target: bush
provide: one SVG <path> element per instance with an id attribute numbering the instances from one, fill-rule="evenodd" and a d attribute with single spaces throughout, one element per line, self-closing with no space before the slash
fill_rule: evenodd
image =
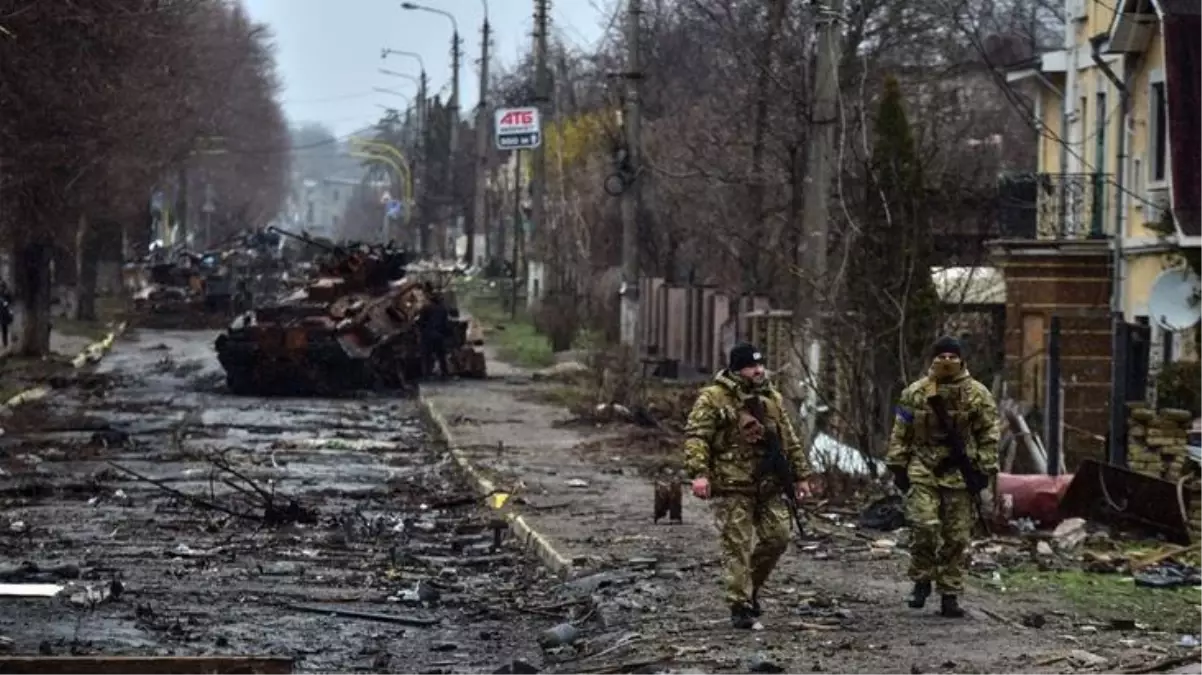
<path id="1" fill-rule="evenodd" d="M 1180 361 L 1166 364 L 1159 373 L 1156 380 L 1157 394 L 1157 403 L 1159 408 L 1176 408 L 1186 410 L 1197 416 L 1202 414 L 1202 382 L 1200 378 L 1202 366 L 1199 361 Z"/>

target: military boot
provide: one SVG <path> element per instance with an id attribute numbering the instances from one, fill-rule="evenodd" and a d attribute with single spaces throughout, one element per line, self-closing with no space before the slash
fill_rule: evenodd
<path id="1" fill-rule="evenodd" d="M 959 606 L 957 594 L 943 594 L 941 597 L 941 605 L 940 614 L 945 617 L 950 618 L 961 618 L 965 616 L 965 611 Z"/>
<path id="2" fill-rule="evenodd" d="M 758 599 L 758 588 L 753 590 L 749 609 L 751 616 L 759 618 L 762 614 L 762 607 Z"/>
<path id="3" fill-rule="evenodd" d="M 919 581 L 914 583 L 911 595 L 908 599 L 907 603 L 910 608 L 919 609 L 923 608 L 927 599 L 930 595 L 932 591 L 932 583 L 929 581 Z"/>
<path id="4" fill-rule="evenodd" d="M 731 606 L 731 624 L 734 629 L 749 630 L 753 628 L 755 623 L 751 608 L 748 604 L 740 603 Z"/>

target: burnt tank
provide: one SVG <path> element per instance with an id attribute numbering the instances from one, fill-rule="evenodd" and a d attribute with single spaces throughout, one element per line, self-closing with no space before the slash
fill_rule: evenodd
<path id="1" fill-rule="evenodd" d="M 276 304 L 260 307 L 237 316 L 226 331 L 216 339 L 216 350 L 230 389 L 234 394 L 271 396 L 334 395 L 356 390 L 400 388 L 420 378 L 423 370 L 417 318 L 435 289 L 428 280 L 406 276 L 406 266 L 412 257 L 405 251 L 377 245 L 330 246 L 284 231 L 277 232 L 322 250 L 315 277 L 306 286 Z M 470 339 L 466 320 L 455 320 L 449 346 L 454 375 L 484 377 L 484 358 Z"/>

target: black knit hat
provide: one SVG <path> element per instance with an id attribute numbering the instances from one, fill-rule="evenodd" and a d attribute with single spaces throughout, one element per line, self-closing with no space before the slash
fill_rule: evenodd
<path id="1" fill-rule="evenodd" d="M 729 356 L 728 369 L 733 372 L 736 372 L 750 366 L 757 365 L 763 365 L 764 361 L 762 353 L 753 345 L 744 342 L 736 344 L 731 350 Z"/>
<path id="2" fill-rule="evenodd" d="M 962 358 L 962 347 L 960 341 L 953 337 L 945 336 L 937 340 L 933 346 L 932 353 L 932 358 L 937 357 L 942 354 L 950 353 Z"/>

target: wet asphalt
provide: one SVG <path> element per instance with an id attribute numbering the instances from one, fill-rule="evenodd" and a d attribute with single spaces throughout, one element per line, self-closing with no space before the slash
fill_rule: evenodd
<path id="1" fill-rule="evenodd" d="M 100 365 L 40 403 L 22 407 L 0 423 L 4 475 L 0 481 L 0 583 L 45 581 L 65 586 L 55 598 L 0 598 L 0 630 L 12 654 L 275 655 L 296 658 L 296 671 L 425 672 L 491 672 L 514 657 L 540 664 L 537 636 L 550 621 L 536 609 L 552 584 L 543 570 L 506 540 L 496 549 L 491 519 L 422 426 L 416 400 L 381 396 L 323 399 L 247 398 L 228 395 L 213 349 L 214 331 L 141 330 L 121 338 Z M 325 615 L 332 608 L 387 615 L 368 619 Z"/>

